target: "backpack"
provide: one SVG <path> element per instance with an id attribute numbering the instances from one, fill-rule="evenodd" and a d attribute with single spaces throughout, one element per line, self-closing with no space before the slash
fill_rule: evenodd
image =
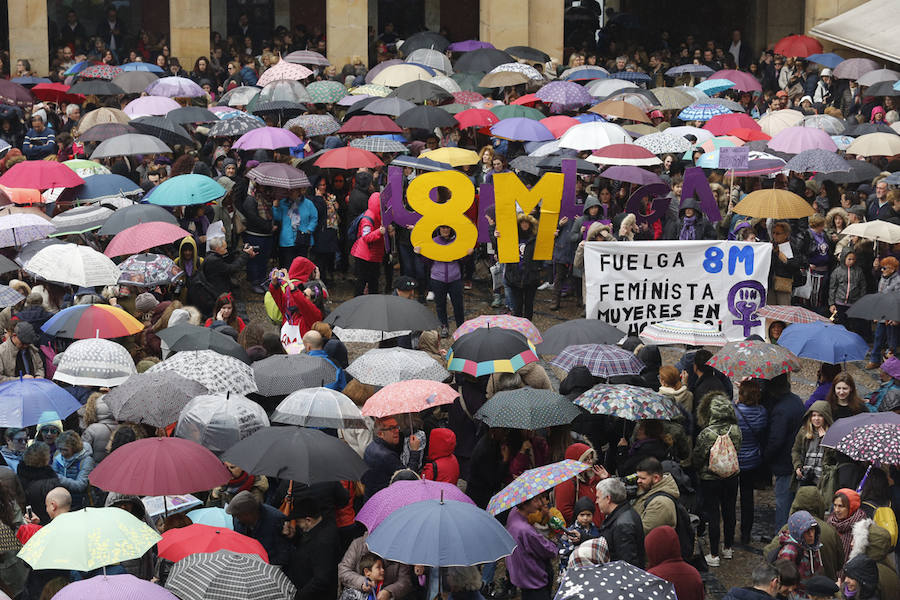
<path id="1" fill-rule="evenodd" d="M 206 277 L 204 270 L 201 266 L 187 283 L 187 300 L 188 304 L 194 306 L 201 312 L 204 317 L 210 316 L 214 307 L 218 296 L 215 290 Z"/>
<path id="2" fill-rule="evenodd" d="M 874 522 L 886 530 L 890 533 L 892 547 L 896 546 L 898 539 L 898 524 L 892 508 L 885 506 L 875 506 L 869 502 L 864 502 L 865 505 L 875 509 L 872 517 Z"/>
<path id="3" fill-rule="evenodd" d="M 353 246 L 358 238 L 359 227 L 363 219 L 367 219 L 374 228 L 374 220 L 362 213 L 353 220 L 347 230 L 347 239 L 349 247 Z"/>
<path id="4" fill-rule="evenodd" d="M 645 504 L 649 504 L 656 496 L 663 496 L 670 499 L 674 505 L 676 513 L 676 523 L 674 528 L 678 536 L 682 558 L 686 561 L 690 560 L 694 554 L 695 539 L 694 528 L 691 522 L 691 516 L 686 509 L 675 497 L 668 493 L 663 491 L 654 492 L 647 500 Z"/>
<path id="5" fill-rule="evenodd" d="M 729 426 L 728 430 L 723 434 L 719 435 L 710 450 L 708 466 L 710 471 L 717 476 L 721 478 L 727 478 L 732 476 L 739 472 L 739 468 L 737 452 L 729 434 L 733 426 Z"/>

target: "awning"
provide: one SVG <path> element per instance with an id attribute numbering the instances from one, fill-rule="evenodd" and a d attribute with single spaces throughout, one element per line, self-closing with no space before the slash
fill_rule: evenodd
<path id="1" fill-rule="evenodd" d="M 843 13 L 812 28 L 809 33 L 814 36 L 896 63 L 900 63 L 900 13 L 897 0 L 870 0 L 870 1 Z"/>

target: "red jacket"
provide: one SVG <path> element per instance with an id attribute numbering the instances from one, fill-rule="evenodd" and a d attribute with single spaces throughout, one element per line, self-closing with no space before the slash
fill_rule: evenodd
<path id="1" fill-rule="evenodd" d="M 678 536 L 674 528 L 666 525 L 654 528 L 645 538 L 644 542 L 647 560 L 648 572 L 670 582 L 674 585 L 678 600 L 704 600 L 704 586 L 699 572 L 692 566 L 682 559 Z"/>
<path id="2" fill-rule="evenodd" d="M 566 481 L 556 486 L 554 495 L 556 507 L 561 513 L 569 526 L 575 523 L 574 504 L 581 497 L 587 497 L 596 503 L 596 485 L 600 480 L 593 475 L 587 482 L 583 481 L 576 477 Z M 566 449 L 565 458 L 572 460 L 582 460 L 586 454 L 593 451 L 588 445 L 581 443 L 573 443 Z M 599 528 L 604 519 L 604 514 L 597 508 L 594 512 L 593 522 Z M 590 470 L 584 473 L 590 474 Z"/>
<path id="3" fill-rule="evenodd" d="M 431 435 L 428 445 L 427 461 L 422 470 L 423 479 L 445 482 L 455 485 L 458 483 L 460 471 L 457 459 L 453 453 L 456 445 L 456 435 L 452 430 L 445 428 L 436 428 L 431 431 Z"/>
<path id="4" fill-rule="evenodd" d="M 379 263 L 383 260 L 385 254 L 384 235 L 380 230 L 382 224 L 381 217 L 380 194 L 376 192 L 369 197 L 368 209 L 359 223 L 357 238 L 351 249 L 351 255 L 362 260 Z"/>
<path id="5" fill-rule="evenodd" d="M 304 292 L 303 286 L 309 279 L 316 267 L 311 261 L 304 257 L 298 257 L 293 260 L 288 271 L 290 281 L 278 283 L 274 282 L 270 283 L 269 291 L 283 316 L 283 323 L 287 322 L 298 326 L 301 337 L 308 331 L 313 323 L 322 319 L 322 313 L 309 299 Z"/>

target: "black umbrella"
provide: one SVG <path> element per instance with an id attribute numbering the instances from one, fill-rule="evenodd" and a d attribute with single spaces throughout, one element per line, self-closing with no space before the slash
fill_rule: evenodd
<path id="1" fill-rule="evenodd" d="M 388 97 L 396 97 L 413 103 L 420 104 L 427 102 L 439 102 L 445 100 L 451 99 L 452 95 L 443 88 L 431 82 L 420 80 L 414 80 L 401 85 L 390 93 Z"/>
<path id="2" fill-rule="evenodd" d="M 132 120 L 130 124 L 140 132 L 156 137 L 170 145 L 192 145 L 193 141 L 189 134 L 182 126 L 171 121 L 167 117 L 159 116 L 144 116 Z"/>
<path id="3" fill-rule="evenodd" d="M 347 329 L 362 329 L 378 331 L 392 331 L 413 330 L 420 331 L 438 329 L 441 325 L 433 312 L 418 302 L 397 296 L 389 295 L 371 294 L 357 297 L 343 303 L 330 313 L 325 320 L 330 325 Z"/>
<path id="4" fill-rule="evenodd" d="M 377 100 L 383 99 L 379 97 L 369 97 L 362 100 L 357 101 L 347 109 L 346 114 L 345 120 L 357 113 L 365 112 L 365 107 L 369 104 Z"/>
<path id="5" fill-rule="evenodd" d="M 221 458 L 224 462 L 235 464 L 248 473 L 286 479 L 308 484 L 341 480 L 358 481 L 368 469 L 367 465 L 351 447 L 337 438 L 328 435 L 319 430 L 292 426 L 271 426 L 261 428 L 226 451 Z"/>
<path id="6" fill-rule="evenodd" d="M 158 332 L 159 337 L 168 347 L 171 352 L 195 350 L 212 350 L 220 354 L 231 356 L 249 364 L 250 360 L 244 348 L 231 337 L 214 329 L 187 324 L 180 324 L 168 327 Z"/>
<path id="7" fill-rule="evenodd" d="M 254 129 L 266 126 L 259 118 L 248 115 L 244 116 L 242 115 L 217 121 L 211 126 L 208 133 L 209 137 L 238 137 Z"/>
<path id="8" fill-rule="evenodd" d="M 365 103 L 363 107 L 363 112 L 390 116 L 396 117 L 415 106 L 411 101 L 394 96 L 393 91 L 388 97 L 382 98 L 372 98 L 371 101 Z"/>
<path id="9" fill-rule="evenodd" d="M 85 132 L 80 132 L 77 139 L 81 142 L 101 142 L 107 139 L 127 134 L 138 133 L 138 130 L 128 124 L 116 123 L 102 123 L 89 128 Z"/>
<path id="10" fill-rule="evenodd" d="M 400 50 L 404 56 L 408 56 L 414 51 L 418 49 L 433 49 L 443 53 L 449 47 L 450 43 L 445 37 L 433 32 L 427 31 L 414 33 L 402 43 Z"/>
<path id="11" fill-rule="evenodd" d="M 207 387 L 171 371 L 163 371 L 155 373 L 143 373 L 131 375 L 120 385 L 111 389 L 103 399 L 117 420 L 151 424 L 160 427 L 165 427 L 178 420 L 179 413 L 193 397 L 208 393 Z"/>
<path id="12" fill-rule="evenodd" d="M 459 360 L 468 361 L 479 364 L 494 361 L 504 361 L 516 356 L 530 351 L 531 345 L 525 336 L 517 331 L 496 327 L 476 329 L 459 337 L 451 346 L 450 352 L 454 361 Z M 453 368 L 452 362 L 449 370 L 460 370 Z"/>
<path id="13" fill-rule="evenodd" d="M 455 118 L 446 111 L 440 108 L 433 106 L 418 106 L 405 112 L 397 117 L 396 121 L 399 126 L 415 129 L 433 130 L 436 127 L 454 127 L 459 125 Z"/>
<path id="14" fill-rule="evenodd" d="M 456 62 L 454 66 L 455 70 L 459 72 L 488 72 L 500 65 L 503 64 L 516 62 L 514 58 L 506 52 L 500 50 L 488 48 L 483 48 L 464 53 Z"/>
<path id="15" fill-rule="evenodd" d="M 69 93 L 75 94 L 104 96 L 105 95 L 120 95 L 126 93 L 120 87 L 109 81 L 101 79 L 89 79 L 79 81 L 69 89 Z"/>
<path id="16" fill-rule="evenodd" d="M 178 124 L 211 123 L 219 120 L 216 114 L 202 107 L 192 106 L 188 106 L 172 110 L 165 114 L 166 118 L 174 123 Z"/>
<path id="17" fill-rule="evenodd" d="M 896 293 L 873 293 L 864 296 L 850 306 L 847 312 L 848 317 L 870 320 L 885 320 L 900 321 L 900 294 Z"/>
<path id="18" fill-rule="evenodd" d="M 599 170 L 597 166 L 585 160 L 571 157 L 552 156 L 548 156 L 537 162 L 537 167 L 544 170 L 560 172 L 562 160 L 574 160 L 576 163 L 576 171 L 581 174 L 598 174 Z"/>
<path id="19" fill-rule="evenodd" d="M 136 204 L 115 211 L 98 231 L 98 235 L 105 235 L 112 236 L 128 228 L 141 223 L 160 221 L 169 223 L 178 226 L 178 221 L 172 214 L 163 207 L 151 204 Z"/>
<path id="20" fill-rule="evenodd" d="M 843 135 L 855 137 L 878 132 L 898 135 L 897 132 L 884 122 L 879 123 L 849 123 L 846 127 Z"/>
<path id="21" fill-rule="evenodd" d="M 900 96 L 900 90 L 893 88 L 895 81 L 881 81 L 869 86 L 866 91 L 865 96 L 875 97 L 888 96 Z"/>
<path id="22" fill-rule="evenodd" d="M 306 354 L 288 355 L 283 354 L 271 356 L 262 360 L 254 362 L 252 366 L 259 394 L 267 397 L 284 396 L 301 389 L 315 387 L 321 387 L 334 381 L 336 376 L 336 370 L 333 364 L 322 357 L 310 356 Z"/>
<path id="23" fill-rule="evenodd" d="M 818 183 L 828 180 L 838 184 L 857 183 L 866 181 L 870 181 L 881 172 L 879 168 L 868 162 L 860 160 L 847 160 L 846 162 L 850 167 L 850 171 L 844 172 L 824 173 L 817 174 L 813 177 Z"/>
<path id="24" fill-rule="evenodd" d="M 543 342 L 537 346 L 538 353 L 542 355 L 557 355 L 565 348 L 572 345 L 593 344 L 616 344 L 627 335 L 611 325 L 597 319 L 577 319 L 567 321 L 553 326 L 543 333 Z"/>
<path id="25" fill-rule="evenodd" d="M 526 61 L 544 63 L 550 61 L 550 57 L 547 53 L 535 48 L 527 46 L 512 46 L 505 49 L 505 52 L 516 58 L 521 59 Z"/>
<path id="26" fill-rule="evenodd" d="M 532 431 L 572 423 L 581 413 L 580 409 L 565 397 L 551 390 L 527 388 L 498 392 L 480 408 L 474 416 L 491 428 L 508 428 Z"/>
<path id="27" fill-rule="evenodd" d="M 17 271 L 20 267 L 14 261 L 3 255 L 0 255 L 0 274 L 4 274 L 13 271 Z"/>

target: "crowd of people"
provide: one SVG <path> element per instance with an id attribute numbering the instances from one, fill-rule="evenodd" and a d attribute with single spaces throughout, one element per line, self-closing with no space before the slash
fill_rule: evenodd
<path id="1" fill-rule="evenodd" d="M 402 132 L 381 140 L 403 144 L 404 152 L 378 152 L 378 167 L 323 168 L 317 160 L 373 136 L 338 133 L 339 123 L 364 113 L 342 98 L 253 113 L 251 102 L 232 103 L 226 94 L 254 85 L 292 51 L 325 51 L 322 31 L 278 30 L 264 39 L 243 14 L 226 39 L 214 34 L 210 52 L 187 73 L 163 40 L 128 35 L 111 6 L 96 36 L 89 37 L 74 10 L 57 29 L 50 81 L 73 83 L 87 66 L 153 63 L 163 75 L 193 79 L 203 95 L 178 100 L 183 106 L 226 109 L 207 120 L 186 123 L 172 152 L 128 154 L 98 159 L 81 174 L 118 174 L 131 181 L 134 200 L 190 175 L 211 178 L 224 192 L 211 201 L 166 208 L 185 235 L 177 241 L 143 247 L 173 262 L 178 275 L 146 287 L 127 281 L 93 287 L 42 278 L 29 269 L 29 247 L 11 238 L 0 253 L 18 261 L 2 278 L 14 299 L 1 311 L 0 380 L 54 379 L 75 336 L 47 333 L 48 322 L 73 307 L 98 304 L 126 312 L 144 325 L 138 333 L 118 338 L 139 375 L 177 355 L 166 341 L 166 330 L 189 324 L 229 337 L 251 365 L 290 352 L 323 359 L 335 377 L 320 384 L 363 407 L 379 388 L 347 373 L 354 350 L 326 321 L 337 297 L 388 294 L 434 306 L 439 327 L 378 341 L 378 347 L 417 350 L 434 362 L 447 364 L 450 333 L 472 316 L 471 302 L 486 296 L 497 313 L 533 319 L 538 290 L 545 290 L 554 315 L 575 315 L 584 305 L 584 242 L 651 240 L 735 240 L 773 244 L 767 303 L 805 308 L 845 326 L 872 345 L 865 367 L 880 376 L 881 387 L 865 395 L 845 366 L 821 363 L 814 393 L 805 399 L 794 392 L 787 372 L 769 379 L 732 380 L 709 365 L 711 350 L 691 347 L 675 362 L 633 336 L 620 343 L 645 365 L 639 374 L 603 378 L 577 365 L 557 384 L 542 362 L 530 362 L 516 372 L 475 376 L 456 371 L 446 379 L 459 394 L 453 403 L 414 414 L 366 418 L 364 428 L 324 428 L 351 447 L 368 467 L 360 481 L 306 482 L 251 473 L 229 462 L 230 481 L 212 490 L 192 490 L 207 507 L 224 508 L 231 530 L 255 540 L 296 589 L 296 598 L 400 600 L 433 597 L 546 599 L 575 571 L 621 560 L 671 583 L 679 600 L 702 600 L 707 594 L 701 574 L 725 565 L 740 550 L 767 542 L 762 558 L 745 570 L 749 586 L 730 589 L 728 600 L 783 598 L 893 600 L 900 597 L 897 554 L 900 482 L 896 465 L 855 460 L 823 443 L 829 429 L 859 415 L 900 413 L 899 322 L 853 318 L 846 311 L 868 293 L 894 299 L 900 288 L 900 244 L 841 234 L 848 225 L 878 221 L 900 226 L 900 164 L 892 156 L 860 154 L 851 174 L 773 169 L 765 177 L 704 170 L 720 214 L 681 194 L 685 172 L 716 146 L 702 148 L 705 119 L 682 117 L 679 109 L 643 105 L 648 89 L 693 84 L 724 67 L 745 70 L 761 85 L 759 91 L 728 88 L 706 98 L 757 120 L 793 108 L 802 117 L 829 116 L 851 135 L 890 132 L 899 119 L 893 94 L 873 96 L 854 79 L 835 79 L 832 68 L 767 50 L 756 60 L 736 29 L 729 41 L 668 40 L 649 52 L 623 40 L 569 49 L 566 66 L 531 58 L 511 62 L 539 74 L 525 83 L 467 90 L 466 102 L 448 92 L 412 104 L 536 110 L 541 118 L 569 119 L 568 128 L 600 119 L 582 108 L 526 97 L 580 69 L 599 69 L 640 84 L 620 91 L 653 127 L 617 119 L 635 139 L 672 128 L 688 151 L 663 153 L 646 170 L 671 188 L 669 209 L 655 222 L 625 209 L 633 185 L 580 165 L 574 192 L 583 216 L 557 220 L 552 261 L 534 259 L 541 210 L 517 215 L 519 261 L 499 264 L 494 216 L 489 213 L 490 239 L 454 262 L 429 259 L 411 239 L 409 227 L 383 223 L 382 199 L 391 161 L 401 158 L 403 188 L 432 165 L 418 155 L 445 148 L 470 151 L 456 168 L 479 187 L 500 173 L 516 172 L 529 185 L 541 174 L 523 165 L 541 144 L 498 136 L 479 126 L 397 127 Z M 69 583 L 102 574 L 131 574 L 164 586 L 175 564 L 152 547 L 143 556 L 92 571 L 31 569 L 15 550 L 61 515 L 89 507 L 121 507 L 160 533 L 193 525 L 182 511 L 153 520 L 140 498 L 93 485 L 91 472 L 127 444 L 149 437 L 174 435 L 174 428 L 117 418 L 104 399 L 116 385 L 58 383 L 83 406 L 76 412 L 5 428 L 0 471 L 0 522 L 18 538 L 0 556 L 0 590 L 12 599 L 51 598 Z M 496 514 L 516 544 L 502 564 L 435 566 L 399 563 L 369 551 L 366 527 L 355 517 L 376 494 L 406 480 L 427 480 L 458 486 L 481 510 L 529 471 L 567 460 L 585 464 L 584 471 Z M 0 139 L 6 142 L 0 173 L 13 173 L 20 163 L 89 159 L 99 140 L 82 141 L 99 110 L 115 121 L 140 94 L 104 94 L 1 106 Z M 552 388 L 571 401 L 603 383 L 650 389 L 678 410 L 676 420 L 630 420 L 585 411 L 570 424 L 529 430 L 488 426 L 474 416 L 497 393 Z M 406 54 L 401 38 L 388 27 L 371 41 L 372 53 L 338 69 L 320 57 L 303 83 L 338 82 L 348 99 L 362 86 L 376 92 L 367 68 Z M 227 112 L 291 131 L 299 142 L 289 147 L 240 149 L 239 135 L 212 135 L 212 126 Z M 806 201 L 813 215 L 795 219 L 752 218 L 735 210 L 742 198 L 759 189 L 789 190 Z M 0 187 L 15 205 L 1 216 L 65 214 L 71 199 L 63 193 L 15 203 L 15 190 Z M 66 241 L 102 252 L 112 239 L 94 228 L 66 236 Z M 257 175 L 268 165 L 282 166 L 295 183 L 271 186 Z M 325 133 L 307 131 L 283 111 L 336 123 Z M 774 517 L 759 523 L 758 494 L 774 487 Z M 134 208 L 131 199 L 99 199 L 111 215 Z M 431 235 L 439 246 L 454 243 L 457 231 L 440 224 Z M 730 132 L 738 143 L 765 143 L 762 130 Z M 270 416 L 282 395 L 249 394 Z M 790 323 L 770 319 L 765 336 L 774 345 Z M 558 158 L 589 159 L 591 149 L 556 148 Z M 34 76 L 26 60 L 17 60 L 13 79 Z M 467 53 L 446 49 L 447 64 Z"/>

